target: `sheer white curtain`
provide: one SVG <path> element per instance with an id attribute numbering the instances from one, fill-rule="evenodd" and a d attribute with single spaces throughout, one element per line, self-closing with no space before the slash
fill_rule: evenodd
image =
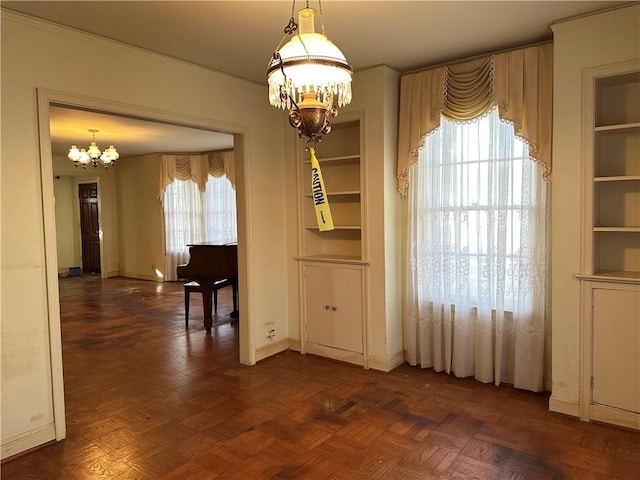
<path id="1" fill-rule="evenodd" d="M 546 326 L 546 183 L 543 179 L 543 166 L 529 159 L 528 146 L 514 136 L 513 126 L 501 121 L 495 109 L 473 122 L 453 123 L 442 116 L 441 127 L 426 137 L 417 165 L 412 168 L 409 186 L 409 209 L 407 301 L 407 359 L 411 364 L 455 374 L 460 377 L 473 376 L 481 382 L 509 383 L 519 388 L 537 391 L 550 387 L 545 376 L 545 345 L 548 333 Z"/>
<path id="2" fill-rule="evenodd" d="M 225 177 L 216 178 L 209 175 L 207 181 L 205 191 L 201 192 L 196 182 L 189 180 L 175 180 L 168 184 L 162 196 L 165 226 L 166 256 L 166 279 L 170 281 L 177 280 L 176 273 L 177 266 L 187 263 L 189 259 L 188 244 L 207 241 L 212 242 L 229 243 L 237 241 L 236 209 L 235 192 L 229 180 Z"/>
<path id="3" fill-rule="evenodd" d="M 209 175 L 204 196 L 204 205 L 205 231 L 204 240 L 222 243 L 237 243 L 236 202 L 235 192 L 230 182 L 226 177 L 214 177 Z"/>

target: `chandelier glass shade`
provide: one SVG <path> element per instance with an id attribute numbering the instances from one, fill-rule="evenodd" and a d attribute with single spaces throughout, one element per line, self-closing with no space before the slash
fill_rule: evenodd
<path id="1" fill-rule="evenodd" d="M 73 161 L 76 167 L 81 166 L 85 168 L 91 163 L 95 168 L 100 163 L 107 168 L 110 166 L 115 166 L 115 162 L 119 158 L 119 154 L 113 145 L 101 152 L 95 141 L 95 133 L 100 131 L 96 129 L 89 129 L 93 136 L 93 140 L 87 150 L 83 149 L 78 149 L 76 145 L 72 145 L 68 154 L 68 158 Z"/>
<path id="2" fill-rule="evenodd" d="M 290 40 L 275 51 L 267 68 L 267 76 L 269 88 L 269 101 L 275 107 L 289 110 L 289 123 L 299 130 L 299 137 L 306 136 L 314 143 L 320 142 L 322 134 L 330 133 L 331 128 L 329 117 L 337 117 L 338 111 L 334 101 L 341 107 L 351 103 L 351 79 L 353 71 L 342 52 L 325 35 L 323 26 L 322 33 L 316 33 L 314 23 L 316 11 L 307 7 L 298 12 L 298 24 L 292 17 L 285 29 L 285 34 L 291 34 Z"/>

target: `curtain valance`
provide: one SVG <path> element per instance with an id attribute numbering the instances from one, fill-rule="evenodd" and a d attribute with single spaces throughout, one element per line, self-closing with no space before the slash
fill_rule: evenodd
<path id="1" fill-rule="evenodd" d="M 417 163 L 419 149 L 423 146 L 424 137 L 439 127 L 441 114 L 456 121 L 469 121 L 482 115 L 497 105 L 500 118 L 513 124 L 515 134 L 528 144 L 530 157 L 544 166 L 543 178 L 548 178 L 551 172 L 553 44 L 545 44 L 518 49 L 448 66 L 443 66 L 416 73 L 404 75 L 401 79 L 398 146 L 397 186 L 400 196 L 406 197 L 409 180 L 409 170 Z"/>
<path id="2" fill-rule="evenodd" d="M 234 155 L 233 151 L 221 151 L 204 154 L 172 155 L 161 155 L 162 166 L 161 164 L 160 195 L 163 194 L 167 186 L 175 180 L 191 180 L 197 184 L 200 191 L 204 191 L 206 186 L 207 178 L 209 174 L 215 177 L 219 177 L 226 176 L 235 190 L 235 168 Z"/>

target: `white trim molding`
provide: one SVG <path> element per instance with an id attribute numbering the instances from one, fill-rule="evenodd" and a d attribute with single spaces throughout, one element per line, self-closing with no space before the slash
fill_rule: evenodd
<path id="1" fill-rule="evenodd" d="M 1 449 L 1 459 L 4 460 L 14 455 L 42 445 L 48 442 L 56 440 L 56 428 L 54 423 L 50 423 L 40 427 L 2 440 Z"/>

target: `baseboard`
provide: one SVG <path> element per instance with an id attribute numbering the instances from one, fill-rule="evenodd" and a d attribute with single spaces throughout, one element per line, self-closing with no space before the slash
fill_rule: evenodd
<path id="1" fill-rule="evenodd" d="M 306 342 L 305 347 L 305 353 L 316 355 L 327 358 L 336 360 L 361 366 L 364 366 L 364 356 L 359 353 L 342 350 L 310 342 Z"/>
<path id="2" fill-rule="evenodd" d="M 590 409 L 590 420 L 593 421 L 616 425 L 636 430 L 640 430 L 640 414 L 612 407 L 604 406 L 606 405 L 591 404 Z"/>
<path id="3" fill-rule="evenodd" d="M 289 343 L 288 339 L 284 339 L 276 342 L 270 343 L 256 349 L 255 356 L 256 362 L 277 354 L 283 352 L 289 348 Z"/>
<path id="4" fill-rule="evenodd" d="M 121 276 L 127 278 L 151 281 L 158 282 L 163 282 L 164 279 L 152 274 L 146 274 L 126 272 L 118 272 L 118 274 L 114 275 L 113 272 L 108 272 L 107 277 L 117 276 Z"/>
<path id="5" fill-rule="evenodd" d="M 552 394 L 549 400 L 549 410 L 555 412 L 564 414 L 576 417 L 580 417 L 580 405 L 578 401 L 571 401 L 564 399 L 560 399 L 556 397 Z"/>
<path id="6" fill-rule="evenodd" d="M 404 351 L 401 350 L 395 354 L 388 358 L 381 358 L 377 357 L 369 356 L 368 367 L 371 369 L 380 370 L 378 371 L 388 372 L 401 365 L 405 362 L 404 355 Z"/>
<path id="7" fill-rule="evenodd" d="M 301 352 L 301 343 L 300 339 L 290 338 L 288 340 L 288 347 L 289 349 L 297 352 Z"/>
<path id="8" fill-rule="evenodd" d="M 55 424 L 51 423 L 33 430 L 16 435 L 2 440 L 0 458 L 4 460 L 10 457 L 42 445 L 56 439 Z"/>

